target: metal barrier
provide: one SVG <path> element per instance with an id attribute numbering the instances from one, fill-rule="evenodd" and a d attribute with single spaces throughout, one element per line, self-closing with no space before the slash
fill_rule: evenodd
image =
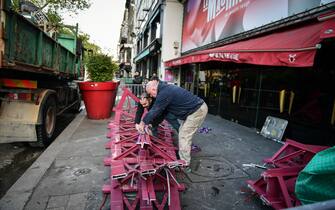
<path id="1" fill-rule="evenodd" d="M 122 83 L 124 84 L 121 83 L 119 87 L 120 91 L 121 90 L 125 87 L 127 87 L 135 96 L 140 97 L 143 92 L 145 91 L 142 84 L 126 84 Z"/>

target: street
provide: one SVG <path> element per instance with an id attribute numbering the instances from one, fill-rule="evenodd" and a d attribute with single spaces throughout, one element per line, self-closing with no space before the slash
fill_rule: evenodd
<path id="1" fill-rule="evenodd" d="M 16 181 L 26 170 L 39 156 L 46 148 L 36 148 L 32 147 L 27 143 L 8 143 L 6 144 L 0 144 L 0 199 L 6 192 Z M 76 114 L 70 113 L 64 113 L 57 118 L 57 123 L 55 132 L 55 138 L 68 126 L 71 121 L 75 118 Z"/>

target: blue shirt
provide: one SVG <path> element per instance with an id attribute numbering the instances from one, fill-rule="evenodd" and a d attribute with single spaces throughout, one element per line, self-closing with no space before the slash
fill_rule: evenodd
<path id="1" fill-rule="evenodd" d="M 147 125 L 153 122 L 153 120 L 159 116 L 165 110 L 176 116 L 179 120 L 186 120 L 187 116 L 194 113 L 204 102 L 202 99 L 194 95 L 190 92 L 180 87 L 174 85 L 170 85 L 159 81 L 157 96 L 155 102 L 150 110 L 143 119 L 143 122 Z"/>

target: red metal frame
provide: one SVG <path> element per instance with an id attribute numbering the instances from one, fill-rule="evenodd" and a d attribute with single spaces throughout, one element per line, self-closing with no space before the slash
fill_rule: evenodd
<path id="1" fill-rule="evenodd" d="M 185 161 L 176 159 L 176 152 L 177 148 L 174 148 L 171 128 L 164 121 L 158 129 L 158 137 L 151 136 L 147 134 L 139 134 L 135 128 L 134 120 L 136 108 L 135 104 L 140 100 L 135 96 L 126 88 L 124 88 L 122 97 L 119 103 L 114 110 L 115 116 L 108 126 L 110 130 L 107 135 L 111 140 L 104 146 L 111 151 L 110 157 L 104 159 L 105 166 L 111 166 L 111 183 L 103 187 L 103 193 L 110 193 L 111 200 L 110 204 L 111 209 L 121 210 L 125 209 L 134 210 L 138 208 L 143 209 L 170 209 L 177 210 L 181 209 L 179 197 L 179 192 L 185 189 L 184 185 L 176 181 L 174 168 L 186 165 Z"/>
<path id="2" fill-rule="evenodd" d="M 299 173 L 308 163 L 316 153 L 328 148 L 329 147 L 323 146 L 309 145 L 300 143 L 289 139 L 287 139 L 284 145 L 270 158 L 265 159 L 264 162 L 271 165 L 276 168 L 269 169 L 262 173 L 260 178 L 256 181 L 248 180 L 247 183 L 249 188 L 259 195 L 262 201 L 267 205 L 271 206 L 275 209 L 282 209 L 301 205 L 300 201 L 294 196 L 295 183 Z"/>
<path id="3" fill-rule="evenodd" d="M 261 178 L 255 181 L 247 180 L 248 187 L 258 194 L 263 202 L 267 205 L 271 206 L 275 209 L 282 209 L 300 205 L 300 203 L 294 195 L 295 183 L 298 174 L 304 167 L 290 167 L 288 168 L 282 168 L 270 169 L 266 171 L 261 174 Z"/>
<path id="4" fill-rule="evenodd" d="M 264 160 L 265 163 L 271 164 L 275 166 L 276 167 L 282 167 L 301 166 L 305 166 L 312 158 L 312 157 L 317 153 L 329 147 L 324 146 L 310 145 L 304 144 L 294 141 L 290 139 L 286 139 L 285 144 L 270 158 Z"/>

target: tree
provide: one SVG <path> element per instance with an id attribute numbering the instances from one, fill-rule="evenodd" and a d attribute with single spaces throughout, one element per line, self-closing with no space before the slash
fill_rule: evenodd
<path id="1" fill-rule="evenodd" d="M 60 29 L 62 28 L 62 21 L 63 19 L 60 14 L 61 11 L 66 11 L 67 13 L 78 14 L 78 11 L 88 9 L 91 5 L 91 0 L 30 0 L 30 1 L 31 2 L 39 8 L 39 10 L 44 12 L 48 18 L 49 20 L 49 25 L 53 27 L 53 28 Z M 18 11 L 20 10 L 19 6 L 20 2 L 30 2 L 25 0 L 13 0 L 13 6 L 14 10 Z"/>
<path id="2" fill-rule="evenodd" d="M 84 47 L 86 51 L 93 54 L 100 54 L 101 52 L 101 48 L 97 45 L 89 41 L 90 37 L 88 34 L 81 32 L 80 33 L 77 38 L 81 40 Z M 89 53 L 85 53 L 87 54 Z"/>
<path id="3" fill-rule="evenodd" d="M 91 4 L 90 0 L 31 0 L 31 2 L 38 6 L 41 10 L 47 8 L 53 11 L 65 10 L 69 12 L 72 12 L 76 14 L 81 10 L 88 9 L 91 5 Z M 21 0 L 14 0 L 14 1 L 18 2 Z"/>
<path id="4" fill-rule="evenodd" d="M 91 81 L 98 82 L 110 81 L 113 79 L 115 71 L 119 70 L 118 69 L 118 65 L 114 62 L 112 61 L 111 57 L 99 53 L 92 55 L 88 56 L 85 63 L 87 68 L 87 71 L 91 80 Z"/>

